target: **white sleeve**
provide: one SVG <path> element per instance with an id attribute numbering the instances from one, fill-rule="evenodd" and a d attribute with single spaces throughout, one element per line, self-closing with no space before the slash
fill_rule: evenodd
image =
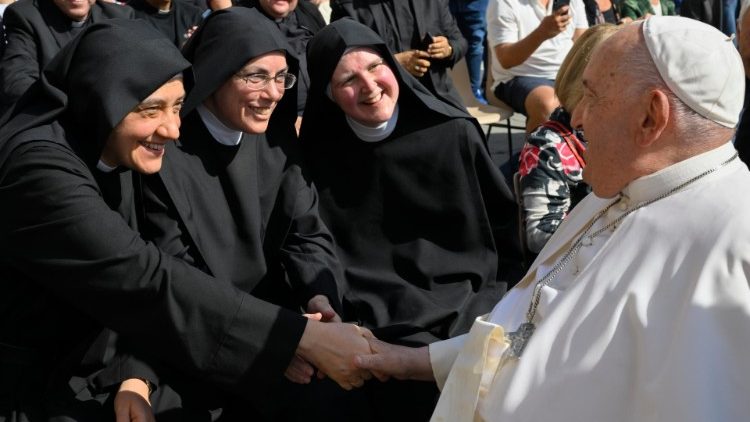
<path id="1" fill-rule="evenodd" d="M 506 0 L 490 0 L 487 11 L 487 26 L 488 42 L 491 48 L 503 43 L 513 43 L 519 40 L 517 16 L 515 15 L 513 6 Z"/>
<path id="2" fill-rule="evenodd" d="M 585 29 L 589 27 L 585 8 L 584 4 L 582 0 L 571 0 L 570 6 L 571 6 L 573 12 L 572 16 L 574 23 L 574 29 Z"/>
<path id="3" fill-rule="evenodd" d="M 433 343 L 428 346 L 430 361 L 432 368 L 433 374 L 439 389 L 442 390 L 445 383 L 451 370 L 455 360 L 463 348 L 467 335 L 463 335 Z"/>

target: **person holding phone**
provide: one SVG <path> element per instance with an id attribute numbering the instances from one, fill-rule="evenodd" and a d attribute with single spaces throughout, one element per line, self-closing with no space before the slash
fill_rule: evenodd
<path id="1" fill-rule="evenodd" d="M 582 0 L 534 0 L 527 2 L 516 0 L 491 0 L 488 9 L 488 40 L 492 57 L 491 69 L 494 82 L 492 89 L 496 97 L 510 105 L 514 110 L 527 116 L 527 133 L 547 120 L 552 111 L 560 105 L 555 96 L 553 85 L 559 67 L 576 39 L 588 28 L 585 7 Z"/>
<path id="2" fill-rule="evenodd" d="M 447 71 L 465 56 L 468 47 L 467 42 L 462 35 L 453 16 L 450 12 L 447 0 L 384 0 L 376 2 L 369 0 L 331 0 L 332 11 L 331 22 L 347 16 L 369 27 L 382 37 L 389 49 L 394 52 L 395 59 L 404 69 L 419 80 L 436 97 L 463 110 L 464 106 L 460 96 L 453 86 Z"/>

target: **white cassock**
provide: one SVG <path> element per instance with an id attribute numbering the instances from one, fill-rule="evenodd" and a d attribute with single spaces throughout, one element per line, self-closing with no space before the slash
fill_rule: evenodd
<path id="1" fill-rule="evenodd" d="M 534 323 L 538 326 L 519 361 L 500 359 L 506 346 L 502 331 L 514 331 L 524 322 L 535 282 L 547 273 L 596 214 L 614 201 L 620 201 L 595 223 L 592 233 L 640 203 L 656 197 L 729 159 L 736 151 L 730 143 L 629 183 L 619 198 L 603 199 L 590 195 L 580 203 L 558 229 L 520 284 L 508 293 L 488 316 L 478 318 L 469 334 L 430 345 L 430 360 L 442 393 L 432 420 L 450 422 L 473 421 L 750 421 L 750 175 L 746 166 L 738 158 L 673 195 L 641 208 L 624 218 L 616 227 L 594 238 L 543 291 Z"/>

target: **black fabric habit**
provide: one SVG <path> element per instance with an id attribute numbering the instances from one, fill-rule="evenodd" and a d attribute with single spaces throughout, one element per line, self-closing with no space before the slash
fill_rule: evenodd
<path id="1" fill-rule="evenodd" d="M 446 0 L 331 0 L 332 11 L 331 22 L 347 16 L 367 26 L 378 34 L 392 52 L 396 53 L 414 49 L 428 50 L 424 40 L 428 33 L 432 36 L 442 35 L 447 38 L 453 50 L 451 57 L 440 60 L 432 60 L 429 71 L 419 79 L 432 94 L 441 99 L 462 108 L 463 103 L 446 70 L 453 66 L 464 57 L 468 46 L 451 14 Z"/>
<path id="2" fill-rule="evenodd" d="M 342 19 L 326 27 L 309 44 L 308 61 L 317 65 L 310 68 L 311 88 L 301 132 L 301 139 L 313 180 L 320 194 L 320 214 L 336 239 L 337 253 L 345 269 L 344 319 L 360 322 L 385 341 L 420 346 L 467 332 L 475 317 L 490 311 L 510 285 L 520 277 L 518 246 L 514 242 L 516 210 L 510 191 L 489 156 L 480 127 L 464 112 L 435 98 L 419 82 L 397 66 L 389 50 L 373 31 L 349 19 Z M 383 141 L 371 143 L 360 140 L 351 130 L 342 111 L 325 93 L 336 65 L 346 49 L 363 46 L 375 50 L 394 71 L 400 87 L 398 120 L 394 132 Z M 374 411 L 384 415 L 390 408 L 398 420 L 424 420 L 431 413 L 434 401 L 416 403 L 410 399 L 421 388 L 386 385 L 394 394 L 381 396 L 380 383 L 371 383 Z"/>
<path id="3" fill-rule="evenodd" d="M 147 351 L 173 366 L 220 388 L 253 397 L 264 393 L 257 380 L 277 378 L 289 360 L 305 325 L 305 318 L 276 308 L 242 293 L 227 282 L 214 279 L 143 241 L 132 225 L 132 215 L 120 210 L 133 210 L 133 199 L 125 171 L 103 175 L 95 167 L 109 133 L 138 103 L 190 65 L 173 45 L 144 21 L 115 19 L 89 26 L 56 57 L 18 103 L 13 114 L 5 117 L 0 137 L 0 269 L 0 421 L 52 420 L 103 421 L 114 420 L 110 394 L 118 386 L 111 384 L 133 376 L 151 379 L 151 374 L 130 367 L 127 361 L 111 360 L 115 337 L 102 328 L 111 328 L 136 349 Z"/>
<path id="4" fill-rule="evenodd" d="M 165 12 L 161 12 L 145 0 L 131 0 L 127 4 L 135 10 L 136 17 L 141 18 L 151 23 L 154 27 L 165 35 L 175 46 L 180 47 L 187 41 L 189 32 L 193 27 L 199 25 L 202 20 L 203 10 L 190 3 L 185 0 L 172 0 L 170 10 Z"/>
<path id="5" fill-rule="evenodd" d="M 285 51 L 290 72 L 296 73 L 297 65 L 283 36 L 272 22 L 255 9 L 232 8 L 212 13 L 185 47 L 185 56 L 193 63 L 194 85 L 183 109 L 186 114 L 178 144 L 168 146 L 162 171 L 146 178 L 144 188 L 146 216 L 143 234 L 164 250 L 185 259 L 212 275 L 229 280 L 240 289 L 256 297 L 299 312 L 313 295 L 326 294 L 335 309 L 341 310 L 337 282 L 341 271 L 333 250 L 333 241 L 317 212 L 317 193 L 303 176 L 299 162 L 299 147 L 293 123 L 296 116 L 294 90 L 288 90 L 274 112 L 267 133 L 255 134 L 244 133 L 238 146 L 223 145 L 213 138 L 195 109 L 252 59 L 273 51 Z M 265 415 L 272 414 L 284 401 L 278 397 L 273 401 L 251 403 Z M 283 369 L 278 370 L 280 380 Z"/>

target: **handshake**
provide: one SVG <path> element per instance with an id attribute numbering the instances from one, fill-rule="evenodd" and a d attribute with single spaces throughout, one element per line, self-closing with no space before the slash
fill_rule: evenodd
<path id="1" fill-rule="evenodd" d="M 420 380 L 434 380 L 427 347 L 413 348 L 394 345 L 378 340 L 369 329 L 348 323 L 342 323 L 325 296 L 315 296 L 308 303 L 306 318 L 310 319 L 299 343 L 296 354 L 285 372 L 285 376 L 292 382 L 303 384 L 309 383 L 316 372 L 319 378 L 329 377 L 346 390 L 362 386 L 368 380 L 374 376 L 383 382 L 390 378 Z"/>

